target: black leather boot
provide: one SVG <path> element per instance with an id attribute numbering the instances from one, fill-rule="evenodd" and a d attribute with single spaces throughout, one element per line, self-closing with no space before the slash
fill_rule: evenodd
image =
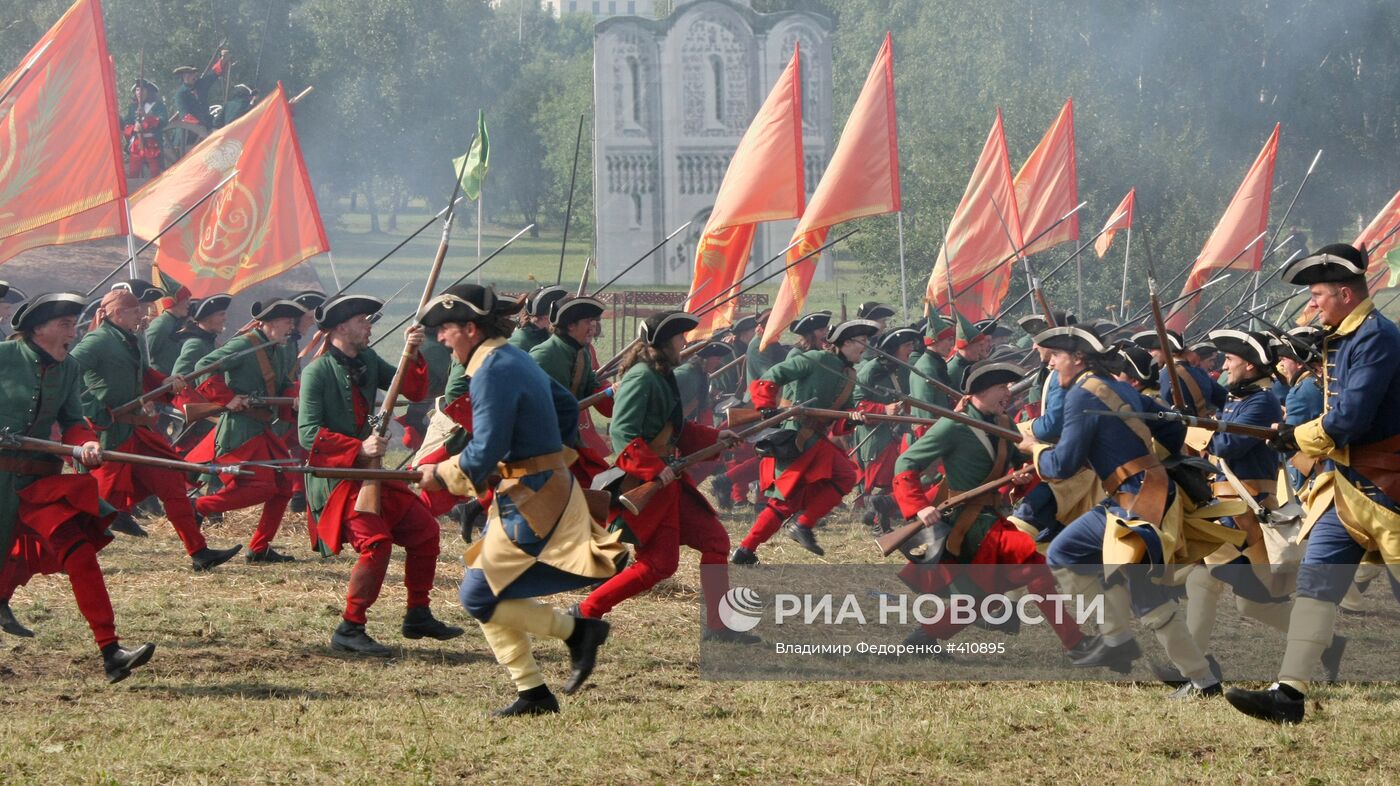
<path id="1" fill-rule="evenodd" d="M 515 702 L 508 706 L 493 712 L 493 716 L 502 718 L 509 717 L 557 714 L 560 710 L 556 697 L 549 690 L 546 685 L 519 692 Z"/>
<path id="2" fill-rule="evenodd" d="M 112 532 L 122 534 L 133 537 L 143 538 L 148 537 L 148 533 L 141 527 L 129 513 L 123 512 L 119 512 L 109 526 L 109 528 Z"/>
<path id="3" fill-rule="evenodd" d="M 343 620 L 333 633 L 331 641 L 332 648 L 338 651 L 347 652 L 376 657 L 389 657 L 393 655 L 393 650 L 379 643 L 369 636 L 365 629 L 364 625 Z"/>
<path id="4" fill-rule="evenodd" d="M 223 564 L 239 554 L 243 548 L 240 544 L 224 549 L 213 549 L 206 547 L 198 551 L 191 556 L 193 570 L 199 572 L 208 571 Z"/>
<path id="5" fill-rule="evenodd" d="M 19 622 L 11 610 L 7 599 L 0 602 L 0 630 L 18 637 L 33 638 L 35 634 Z"/>
<path id="6" fill-rule="evenodd" d="M 110 684 L 114 684 L 128 678 L 132 670 L 146 664 L 151 658 L 156 648 L 155 644 L 147 643 L 131 650 L 121 648 L 119 644 L 110 644 L 102 649 L 102 656 L 107 679 Z"/>
<path id="7" fill-rule="evenodd" d="M 429 638 L 441 641 L 449 640 L 463 635 L 465 631 L 461 627 L 450 626 L 435 618 L 429 607 L 414 607 L 407 610 L 402 625 L 402 635 L 406 638 L 415 640 L 425 638 Z"/>
<path id="8" fill-rule="evenodd" d="M 806 550 L 818 556 L 824 556 L 824 550 L 817 542 L 812 529 L 794 523 L 788 527 L 788 533 L 791 538 Z"/>
<path id="9" fill-rule="evenodd" d="M 570 653 L 572 672 L 562 689 L 565 694 L 572 694 L 579 690 L 587 680 L 595 668 L 598 651 L 607 639 L 610 629 L 609 623 L 599 619 L 580 618 L 575 621 L 574 631 L 565 641 Z"/>
<path id="10" fill-rule="evenodd" d="M 1254 691 L 1237 688 L 1231 688 L 1224 693 L 1227 701 L 1238 710 L 1253 717 L 1280 724 L 1290 723 L 1295 724 L 1303 720 L 1305 712 L 1305 702 L 1304 695 L 1292 688 L 1277 683 L 1268 690 Z"/>

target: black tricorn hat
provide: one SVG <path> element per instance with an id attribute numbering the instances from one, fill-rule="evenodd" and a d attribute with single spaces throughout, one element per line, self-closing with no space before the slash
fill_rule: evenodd
<path id="1" fill-rule="evenodd" d="M 866 301 L 859 305 L 856 312 L 856 318 L 862 319 L 875 320 L 886 319 L 894 316 L 896 312 L 893 308 L 886 304 L 875 301 Z"/>
<path id="2" fill-rule="evenodd" d="M 1033 336 L 1051 327 L 1042 313 L 1035 313 L 1023 317 L 1017 320 L 1017 324 L 1028 334 Z M 1077 324 L 1077 319 L 1073 314 L 1061 311 L 1052 311 L 1055 326 L 1064 326 Z"/>
<path id="3" fill-rule="evenodd" d="M 554 300 L 550 308 L 550 318 L 551 324 L 557 327 L 565 327 L 582 320 L 599 318 L 604 313 L 605 307 L 601 301 L 587 297 L 567 296 L 562 298 Z"/>
<path id="4" fill-rule="evenodd" d="M 379 313 L 384 304 L 384 300 L 366 295 L 346 294 L 337 297 L 324 303 L 315 309 L 315 317 L 318 327 L 323 331 L 329 331 L 353 317 L 359 315 L 373 315 Z"/>
<path id="5" fill-rule="evenodd" d="M 974 327 L 979 336 L 993 337 L 994 336 L 1004 336 L 1011 335 L 1011 331 L 1000 324 L 999 320 L 993 319 L 984 319 L 974 323 Z"/>
<path id="6" fill-rule="evenodd" d="M 316 290 L 304 290 L 292 296 L 290 299 L 303 307 L 306 311 L 310 312 L 314 311 L 326 302 L 327 296 L 323 292 Z"/>
<path id="7" fill-rule="evenodd" d="M 138 78 L 133 82 L 131 90 L 134 90 L 139 87 L 144 87 L 149 91 L 155 93 L 159 93 L 159 88 L 153 83 L 143 78 Z"/>
<path id="8" fill-rule="evenodd" d="M 523 307 L 523 300 L 512 300 L 498 297 L 493 287 L 465 283 L 452 286 L 428 302 L 418 316 L 418 321 L 426 327 L 434 328 L 446 323 L 468 323 L 495 316 L 508 316 L 518 313 Z"/>
<path id="9" fill-rule="evenodd" d="M 1221 352 L 1238 356 L 1261 369 L 1268 369 L 1276 362 L 1275 357 L 1270 348 L 1271 342 L 1267 334 L 1231 329 L 1220 329 L 1210 332 L 1208 336 Z"/>
<path id="10" fill-rule="evenodd" d="M 16 286 L 10 285 L 6 282 L 0 282 L 3 287 L 3 292 L 0 292 L 0 303 L 18 304 L 23 302 L 29 298 L 23 290 Z"/>
<path id="11" fill-rule="evenodd" d="M 1285 335 L 1272 335 L 1272 348 L 1278 357 L 1291 359 L 1299 363 L 1312 363 L 1321 359 L 1320 345 L 1325 333 L 1321 328 L 1310 325 L 1292 328 Z"/>
<path id="12" fill-rule="evenodd" d="M 1161 348 L 1156 330 L 1143 330 L 1129 336 L 1133 342 L 1149 350 Z M 1178 354 L 1185 350 L 1184 343 L 1180 334 L 1170 330 L 1166 332 L 1171 353 Z"/>
<path id="13" fill-rule="evenodd" d="M 1190 345 L 1187 349 L 1195 354 L 1202 359 L 1210 357 L 1217 353 L 1220 349 L 1213 341 L 1208 339 L 1199 341 L 1194 344 Z"/>
<path id="14" fill-rule="evenodd" d="M 184 65 L 174 68 L 171 74 L 178 76 L 180 76 L 186 73 L 197 73 L 198 69 L 191 65 Z"/>
<path id="15" fill-rule="evenodd" d="M 551 308 L 555 302 L 569 295 L 569 290 L 561 286 L 541 286 L 529 295 L 525 301 L 524 310 L 530 317 L 549 317 L 551 313 Z"/>
<path id="16" fill-rule="evenodd" d="M 61 292 L 43 294 L 21 305 L 11 317 L 11 326 L 16 331 L 27 332 L 40 325 L 52 320 L 68 316 L 79 316 L 88 304 L 82 296 L 74 293 Z"/>
<path id="17" fill-rule="evenodd" d="M 1033 338 L 1034 343 L 1049 349 L 1082 353 L 1089 355 L 1104 355 L 1114 352 L 1112 347 L 1104 343 L 1096 333 L 1084 326 L 1074 325 L 1047 329 Z"/>
<path id="18" fill-rule="evenodd" d="M 251 313 L 253 321 L 266 322 L 274 319 L 283 318 L 298 319 L 309 310 L 296 301 L 287 299 L 279 299 L 267 302 L 257 301 L 252 304 Z"/>
<path id="19" fill-rule="evenodd" d="M 733 335 L 750 330 L 756 330 L 757 326 L 757 318 L 752 315 L 748 315 L 740 318 L 734 322 L 730 329 Z"/>
<path id="20" fill-rule="evenodd" d="M 1368 253 L 1349 244 L 1337 243 L 1322 247 L 1311 255 L 1297 259 L 1286 267 L 1281 277 L 1285 283 L 1301 286 L 1307 286 L 1317 283 L 1332 283 L 1343 282 L 1365 274 L 1369 261 Z"/>
<path id="21" fill-rule="evenodd" d="M 1020 381 L 1028 372 L 1013 363 L 998 361 L 984 360 L 970 366 L 964 375 L 961 386 L 964 393 L 975 394 L 999 384 L 1008 384 Z"/>
<path id="22" fill-rule="evenodd" d="M 192 305 L 190 311 L 190 318 L 196 321 L 202 320 L 228 309 L 233 299 L 231 295 L 219 293 L 200 300 Z"/>
<path id="23" fill-rule="evenodd" d="M 734 355 L 732 347 L 725 343 L 719 341 L 709 340 L 702 340 L 691 345 L 700 345 L 698 349 L 694 350 L 694 355 L 700 358 L 723 358 L 727 360 L 732 359 Z"/>
<path id="24" fill-rule="evenodd" d="M 688 332 L 699 325 L 699 319 L 692 314 L 682 311 L 665 311 L 652 315 L 638 325 L 638 338 L 651 347 L 659 348 L 676 335 Z"/>
<path id="25" fill-rule="evenodd" d="M 110 289 L 115 290 L 124 290 L 129 292 L 142 303 L 152 303 L 164 297 L 164 293 L 148 281 L 141 279 L 132 279 L 116 283 Z"/>
<path id="26" fill-rule="evenodd" d="M 1125 342 L 1119 346 L 1119 353 L 1124 360 L 1123 371 L 1142 384 L 1152 384 L 1158 377 L 1158 366 L 1152 357 L 1149 351 L 1138 345 L 1131 342 Z"/>
<path id="27" fill-rule="evenodd" d="M 804 335 L 813 331 L 830 327 L 832 315 L 830 311 L 818 311 L 801 316 L 789 325 L 789 331 L 799 335 Z"/>
<path id="28" fill-rule="evenodd" d="M 840 324 L 830 332 L 827 341 L 833 345 L 838 345 L 846 341 L 862 338 L 868 338 L 880 332 L 880 325 L 873 320 L 865 319 L 852 319 Z"/>
<path id="29" fill-rule="evenodd" d="M 885 331 L 876 341 L 876 346 L 881 350 L 887 353 L 894 354 L 900 345 L 907 343 L 921 344 L 922 331 L 908 327 L 897 327 Z"/>

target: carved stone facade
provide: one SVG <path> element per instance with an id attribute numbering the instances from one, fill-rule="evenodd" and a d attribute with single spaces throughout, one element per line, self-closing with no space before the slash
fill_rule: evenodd
<path id="1" fill-rule="evenodd" d="M 680 0 L 672 14 L 661 20 L 619 15 L 595 25 L 595 107 L 594 130 L 596 245 L 600 277 L 608 279 L 688 220 L 693 224 L 650 261 L 638 266 L 622 280 L 630 284 L 687 284 L 693 271 L 695 248 L 728 164 L 745 130 L 800 42 L 801 50 L 806 188 L 810 196 L 827 162 L 833 143 L 831 100 L 831 22 L 822 16 L 799 12 L 759 14 L 744 0 Z M 768 223 L 757 233 L 751 263 L 761 262 L 786 247 L 796 221 Z M 824 262 L 817 275 L 828 278 L 829 266 Z"/>

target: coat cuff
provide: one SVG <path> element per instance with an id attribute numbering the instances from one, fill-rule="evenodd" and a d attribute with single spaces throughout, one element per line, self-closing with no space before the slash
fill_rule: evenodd
<path id="1" fill-rule="evenodd" d="M 425 398 L 428 392 L 429 384 L 429 368 L 421 352 L 416 354 L 414 361 L 407 369 L 401 389 L 401 394 L 411 402 L 420 402 Z"/>
<path id="2" fill-rule="evenodd" d="M 711 427 L 688 420 L 683 427 L 677 445 L 679 451 L 683 454 L 690 454 L 713 445 L 718 441 L 719 431 Z"/>
<path id="3" fill-rule="evenodd" d="M 893 495 L 903 516 L 907 519 L 916 516 L 918 511 L 930 504 L 917 471 L 909 470 L 896 475 L 893 480 Z"/>
<path id="4" fill-rule="evenodd" d="M 645 441 L 638 437 L 629 442 L 618 455 L 615 465 L 630 475 L 638 478 L 645 482 L 653 481 L 668 465 L 651 448 Z"/>
<path id="5" fill-rule="evenodd" d="M 607 395 L 598 401 L 593 407 L 598 413 L 607 418 L 612 419 L 615 397 L 615 390 L 610 386 L 602 386 L 594 393 L 607 391 Z"/>
<path id="6" fill-rule="evenodd" d="M 749 390 L 751 400 L 756 408 L 763 409 L 775 408 L 779 405 L 780 397 L 780 387 L 772 380 L 759 379 L 750 383 Z"/>
<path id="7" fill-rule="evenodd" d="M 1032 465 L 1037 475 L 1043 478 L 1047 478 L 1040 466 L 1042 454 L 1048 450 L 1052 449 L 1053 445 L 1043 444 L 1038 444 L 1032 448 Z"/>
<path id="8" fill-rule="evenodd" d="M 360 451 L 361 441 L 352 437 L 321 427 L 318 432 L 311 447 L 310 463 L 320 466 L 337 467 L 354 467 Z"/>
<path id="9" fill-rule="evenodd" d="M 460 466 L 460 456 L 453 456 L 446 461 L 436 464 L 434 471 L 441 485 L 451 493 L 460 497 L 474 498 L 480 496 L 470 477 Z"/>
<path id="10" fill-rule="evenodd" d="M 1323 457 L 1329 455 L 1336 447 L 1335 442 L 1324 430 L 1321 417 L 1295 427 L 1294 437 L 1301 451 L 1306 455 L 1314 457 Z"/>

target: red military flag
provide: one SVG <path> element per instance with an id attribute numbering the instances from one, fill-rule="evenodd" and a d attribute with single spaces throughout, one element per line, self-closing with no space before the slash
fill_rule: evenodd
<path id="1" fill-rule="evenodd" d="M 236 293 L 281 273 L 329 247 L 310 180 L 304 164 L 285 92 L 280 86 L 235 123 L 213 133 L 177 163 L 131 197 L 132 225 L 137 236 L 152 237 L 236 169 L 237 175 L 157 242 L 158 252 L 154 261 L 162 272 L 185 284 L 196 298 L 221 292 Z"/>
<path id="2" fill-rule="evenodd" d="M 1072 98 L 1067 100 L 1058 116 L 1015 177 L 1014 183 L 1024 239 L 1037 238 L 1022 252 L 1028 255 L 1051 248 L 1064 242 L 1077 241 L 1079 237 L 1079 218 L 1077 212 L 1057 225 L 1057 221 L 1072 211 L 1078 203 L 1076 156 L 1073 107 Z"/>
<path id="3" fill-rule="evenodd" d="M 31 248 L 124 235 L 128 233 L 124 204 L 127 192 L 122 166 L 114 74 L 108 53 L 100 0 L 77 0 L 0 84 L 0 178 L 0 263 Z"/>
<path id="4" fill-rule="evenodd" d="M 1099 259 L 1105 255 L 1118 231 L 1131 229 L 1135 204 L 1135 186 L 1127 194 L 1117 208 L 1112 212 L 1099 237 L 1095 242 L 1094 248 Z"/>
<path id="5" fill-rule="evenodd" d="M 1387 255 L 1400 243 L 1400 232 L 1395 231 L 1400 225 L 1400 192 L 1397 192 L 1353 242 L 1354 247 L 1366 249 L 1374 267 L 1376 262 L 1386 259 Z M 1387 266 L 1378 266 L 1377 274 L 1370 281 L 1370 287 L 1373 291 L 1390 285 L 1395 279 Z"/>
<path id="6" fill-rule="evenodd" d="M 805 191 L 803 156 L 800 69 L 800 52 L 796 46 L 790 61 L 738 144 L 716 195 L 715 204 L 697 246 L 695 268 L 685 310 L 707 309 L 707 303 L 725 299 L 746 271 L 757 222 L 796 218 L 803 213 Z M 704 337 L 730 322 L 739 302 L 737 297 L 701 316 L 694 336 Z"/>
<path id="7" fill-rule="evenodd" d="M 937 311 L 948 303 L 950 295 L 949 273 L 952 291 L 968 290 L 957 297 L 957 309 L 968 319 L 976 320 L 992 317 L 997 312 L 1009 286 L 1009 263 L 1023 242 L 1015 191 L 1010 169 L 1001 111 L 997 109 L 995 120 L 962 198 L 948 227 L 947 233 L 926 287 L 926 298 Z"/>
<path id="8" fill-rule="evenodd" d="M 843 131 L 832 158 L 794 232 L 795 245 L 788 250 L 788 264 L 821 246 L 832 226 L 857 218 L 900 211 L 899 169 L 891 36 L 887 33 Z M 778 338 L 790 322 L 802 313 L 818 258 L 812 258 L 788 269 L 779 291 L 761 345 L 766 347 Z"/>
<path id="9" fill-rule="evenodd" d="M 1195 261 L 1182 290 L 1183 295 L 1198 289 L 1220 270 L 1256 271 L 1260 269 L 1264 251 L 1263 242 L 1257 240 L 1267 229 L 1280 127 L 1278 123 L 1241 183 L 1222 217 Z M 1182 302 L 1167 321 L 1170 329 L 1182 332 L 1193 316 L 1200 295 L 1196 295 Z"/>

